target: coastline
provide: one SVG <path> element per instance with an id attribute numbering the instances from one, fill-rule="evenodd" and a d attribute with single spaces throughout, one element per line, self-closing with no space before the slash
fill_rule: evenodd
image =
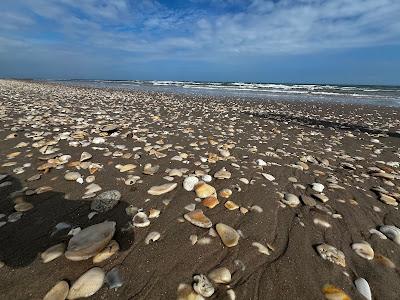
<path id="1" fill-rule="evenodd" d="M 352 244 L 365 241 L 374 249 L 376 257 L 384 256 L 398 266 L 400 262 L 399 245 L 370 231 L 385 225 L 400 226 L 400 217 L 397 207 L 383 203 L 371 188 L 381 186 L 398 202 L 400 190 L 400 108 L 336 103 L 300 103 L 270 100 L 257 101 L 237 98 L 183 95 L 74 87 L 51 83 L 0 80 L 1 124 L 1 174 L 9 174 L 1 182 L 12 183 L 1 187 L 0 223 L 15 212 L 15 204 L 22 200 L 33 205 L 15 222 L 7 222 L 0 227 L 0 260 L 5 264 L 0 270 L 0 294 L 9 299 L 41 299 L 57 281 L 65 279 L 71 283 L 93 266 L 91 259 L 77 262 L 70 261 L 63 256 L 45 264 L 39 254 L 52 245 L 68 242 L 67 232 L 51 234 L 58 223 L 62 222 L 83 228 L 107 220 L 117 221 L 115 238 L 121 250 L 98 266 L 107 271 L 117 267 L 125 284 L 115 291 L 104 286 L 90 299 L 176 299 L 178 284 L 191 284 L 195 274 L 207 274 L 217 267 L 227 267 L 233 275 L 230 285 L 214 284 L 215 292 L 210 299 L 229 299 L 227 290 L 233 290 L 237 299 L 323 299 L 323 286 L 329 283 L 343 290 L 354 299 L 362 299 L 353 282 L 360 277 L 367 279 L 375 299 L 394 299 L 399 291 L 399 268 L 390 268 L 380 259 L 365 260 L 353 251 Z M 122 196 L 116 206 L 89 219 L 93 198 L 81 199 L 88 184 L 63 179 L 67 170 L 79 172 L 85 181 L 91 174 L 78 163 L 83 151 L 93 155 L 88 161 L 103 166 L 93 175 L 102 192 L 117 189 Z M 186 175 L 195 174 L 199 178 L 207 174 L 213 176 L 224 167 L 231 174 L 227 179 L 213 179 L 210 183 L 218 193 L 219 204 L 211 209 L 204 206 L 193 192 L 185 191 L 181 185 Z M 239 231 L 239 244 L 228 249 L 211 231 L 190 224 L 183 216 L 192 208 L 194 203 L 214 224 L 225 223 Z M 132 217 L 125 212 L 128 207 L 135 207 L 149 214 L 151 209 L 160 211 L 159 216 L 151 219 L 148 228 L 129 227 Z M 315 248 L 324 242 L 342 250 L 346 259 L 346 268 L 323 259 Z M 45 162 L 62 154 L 71 156 L 69 162 L 47 170 L 36 170 Z M 177 188 L 160 196 L 149 195 L 149 188 L 176 181 Z M 317 182 L 323 184 L 327 201 L 319 199 L 309 185 Z M 280 194 L 292 193 L 302 200 L 292 208 Z M 160 233 L 160 239 L 147 245 L 145 241 L 148 234 L 154 231 Z M 152 175 L 142 174 L 148 162 L 160 168 Z M 260 252 L 254 243 L 270 246 L 268 255 Z M 129 164 L 137 166 L 130 171 L 122 172 L 116 166 Z M 171 169 L 179 169 L 184 174 L 166 179 Z M 228 199 L 219 195 L 223 189 L 230 189 L 232 194 Z M 100 129 L 105 125 L 115 125 L 116 129 L 109 133 Z M 236 209 L 227 209 L 225 203 L 229 200 L 238 205 Z M 125 183 L 135 176 L 139 176 L 131 186 Z M 105 140 L 98 144 L 92 143 L 97 136 Z M 51 187 L 47 192 L 38 193 L 38 188 Z M 26 181 L 39 173 L 39 180 Z M 194 234 L 197 242 L 193 245 L 190 238 Z M 373 176 L 382 172 L 387 177 Z M 273 175 L 269 181 L 263 174 Z"/>

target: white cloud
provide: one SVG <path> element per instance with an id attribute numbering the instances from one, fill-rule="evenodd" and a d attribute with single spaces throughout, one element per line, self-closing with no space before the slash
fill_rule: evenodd
<path id="1" fill-rule="evenodd" d="M 2 37 L 27 43 L 37 38 L 36 33 L 50 34 L 60 36 L 60 45 L 74 49 L 88 47 L 102 51 L 126 51 L 149 58 L 196 57 L 203 59 L 242 55 L 257 56 L 272 54 L 295 54 L 347 48 L 396 44 L 400 44 L 400 0 L 282 0 L 277 2 L 257 0 L 251 1 L 229 0 L 230 1 L 215 0 L 202 10 L 202 0 L 193 0 L 197 8 L 170 8 L 154 0 L 136 1 L 118 0 L 114 1 L 98 0 L 46 0 L 24 0 L 6 1 L 0 4 L 0 15 L 5 21 L 0 29 Z M 30 25 L 29 37 L 19 29 Z M 35 47 L 40 47 L 40 42 L 35 41 Z M 213 5 L 219 9 L 212 10 Z M 40 18 L 35 23 L 34 18 Z"/>

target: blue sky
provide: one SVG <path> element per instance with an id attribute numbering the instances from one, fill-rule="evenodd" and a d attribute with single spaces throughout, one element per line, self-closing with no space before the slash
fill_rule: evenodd
<path id="1" fill-rule="evenodd" d="M 278 1 L 210 0 L 163 1 L 147 0 L 0 0 L 0 77 L 60 78 L 135 79 L 279 82 L 312 82 L 378 84 L 400 84 L 400 0 L 282 0 Z"/>

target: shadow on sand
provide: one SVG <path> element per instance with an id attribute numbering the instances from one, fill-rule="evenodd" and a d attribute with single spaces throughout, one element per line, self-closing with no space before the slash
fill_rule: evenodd
<path id="1" fill-rule="evenodd" d="M 9 176 L 1 182 L 9 181 L 13 184 L 0 188 L 0 213 L 7 215 L 0 220 L 0 222 L 7 221 L 7 217 L 14 212 L 14 202 L 18 197 L 32 204 L 35 208 L 23 213 L 22 218 L 13 223 L 8 222 L 0 228 L 0 261 L 11 267 L 23 267 L 32 263 L 38 256 L 38 255 L 49 247 L 61 242 L 67 243 L 70 237 L 68 233 L 71 228 L 67 228 L 60 231 L 55 231 L 55 226 L 60 222 L 70 224 L 74 227 L 79 227 L 83 228 L 107 220 L 112 220 L 117 222 L 117 229 L 114 238 L 120 245 L 121 250 L 126 250 L 133 244 L 134 238 L 132 231 L 121 233 L 121 228 L 125 227 L 130 219 L 124 209 L 129 205 L 121 200 L 111 211 L 95 215 L 91 220 L 87 219 L 90 212 L 90 200 L 66 200 L 63 193 L 51 191 L 43 193 L 38 195 L 26 196 L 22 193 L 18 193 L 23 187 L 20 181 L 16 177 Z"/>

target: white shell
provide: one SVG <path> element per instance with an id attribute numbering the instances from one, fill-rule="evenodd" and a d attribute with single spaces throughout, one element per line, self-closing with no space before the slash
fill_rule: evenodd
<path id="1" fill-rule="evenodd" d="M 397 227 L 393 225 L 385 225 L 381 227 L 380 226 L 380 231 L 386 235 L 389 239 L 393 240 L 396 244 L 400 245 L 400 229 Z"/>
<path id="2" fill-rule="evenodd" d="M 67 299 L 72 299 L 85 298 L 94 295 L 102 286 L 104 282 L 105 274 L 101 268 L 95 267 L 86 272 L 77 279 L 71 287 L 68 295 Z"/>
<path id="3" fill-rule="evenodd" d="M 364 278 L 357 278 L 359 279 L 355 280 L 355 285 L 360 294 L 366 298 L 368 300 L 372 300 L 372 296 L 369 284 L 368 283 Z"/>

